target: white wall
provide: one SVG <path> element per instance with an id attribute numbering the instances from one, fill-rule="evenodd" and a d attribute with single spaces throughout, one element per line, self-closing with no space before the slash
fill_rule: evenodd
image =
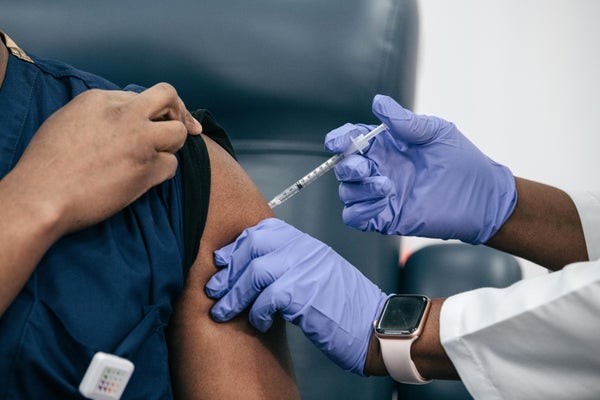
<path id="1" fill-rule="evenodd" d="M 419 0 L 421 30 L 420 34 L 418 76 L 415 112 L 436 115 L 452 121 L 480 148 L 493 159 L 510 167 L 515 175 L 570 189 L 600 187 L 600 110 L 600 0 Z"/>

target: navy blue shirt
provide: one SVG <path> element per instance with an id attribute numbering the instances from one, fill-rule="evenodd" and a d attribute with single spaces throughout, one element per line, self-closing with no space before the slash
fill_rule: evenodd
<path id="1" fill-rule="evenodd" d="M 182 178 L 179 170 L 174 178 L 152 189 L 130 206 L 102 223 L 63 237 L 47 252 L 18 296 L 0 319 L 0 399 L 60 399 L 81 398 L 78 386 L 95 352 L 102 351 L 127 358 L 135 364 L 135 370 L 122 399 L 172 399 L 164 329 L 172 311 L 173 301 L 182 290 L 184 278 L 184 257 L 182 211 Z M 91 88 L 118 89 L 113 83 L 92 74 L 83 72 L 62 63 L 35 57 L 29 62 L 10 55 L 5 78 L 0 90 L 0 177 L 4 177 L 15 165 L 34 134 L 44 120 L 78 94 Z"/>

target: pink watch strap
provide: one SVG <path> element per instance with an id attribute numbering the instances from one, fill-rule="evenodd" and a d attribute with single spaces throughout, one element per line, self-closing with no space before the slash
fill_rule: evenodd
<path id="1" fill-rule="evenodd" d="M 419 373 L 414 363 L 411 358 L 411 346 L 418 336 L 413 337 L 405 339 L 378 337 L 384 362 L 385 365 L 391 377 L 395 380 L 402 383 L 419 384 L 424 384 L 430 382 L 430 380 L 424 379 Z"/>

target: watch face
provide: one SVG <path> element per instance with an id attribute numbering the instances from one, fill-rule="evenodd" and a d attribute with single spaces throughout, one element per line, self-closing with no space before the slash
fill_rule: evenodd
<path id="1" fill-rule="evenodd" d="M 419 295 L 396 295 L 389 298 L 384 307 L 381 317 L 377 323 L 376 327 L 376 331 L 381 334 L 410 334 L 414 332 L 418 329 L 420 322 L 427 307 L 428 301 L 427 297 Z"/>

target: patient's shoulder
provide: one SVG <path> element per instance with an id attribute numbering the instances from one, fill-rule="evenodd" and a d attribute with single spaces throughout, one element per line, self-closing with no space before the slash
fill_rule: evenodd
<path id="1" fill-rule="evenodd" d="M 206 296 L 204 289 L 206 282 L 217 271 L 212 257 L 215 250 L 233 241 L 246 228 L 274 215 L 259 190 L 230 153 L 222 145 L 202 135 L 210 161 L 210 192 L 206 220 L 199 246 L 199 250 L 190 270 L 182 297 L 176 308 L 172 321 L 170 346 L 175 386 L 178 396 L 182 398 L 228 398 L 232 397 L 257 398 L 294 398 L 298 396 L 285 336 L 285 324 L 279 320 L 267 334 L 263 334 L 251 327 L 245 314 L 225 324 L 216 323 L 210 318 L 209 311 L 214 301 Z"/>

